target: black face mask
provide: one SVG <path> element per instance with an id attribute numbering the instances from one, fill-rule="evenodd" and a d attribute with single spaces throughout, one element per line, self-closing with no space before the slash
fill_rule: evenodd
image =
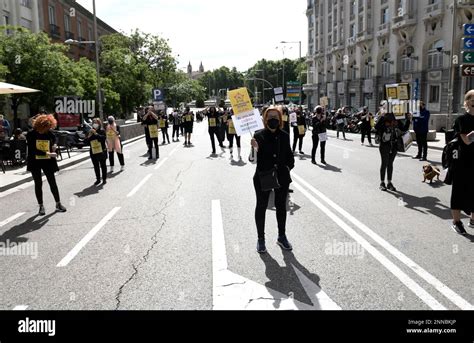
<path id="1" fill-rule="evenodd" d="M 277 129 L 279 127 L 280 123 L 279 119 L 273 118 L 269 120 L 268 121 L 267 123 L 269 128 L 273 130 Z"/>
<path id="2" fill-rule="evenodd" d="M 113 120 L 108 120 L 108 122 L 111 126 L 114 122 Z"/>

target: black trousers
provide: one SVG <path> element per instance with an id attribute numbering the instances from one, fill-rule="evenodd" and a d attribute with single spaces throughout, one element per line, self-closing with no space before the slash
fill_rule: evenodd
<path id="1" fill-rule="evenodd" d="M 299 132 L 297 131 L 295 132 L 294 130 L 293 149 L 292 147 L 293 152 L 295 151 L 298 140 L 299 142 L 299 151 L 302 151 L 302 148 L 304 136 L 299 135 Z"/>
<path id="2" fill-rule="evenodd" d="M 111 167 L 115 166 L 114 165 L 114 151 L 108 153 L 109 155 L 109 162 Z M 121 166 L 124 166 L 124 155 L 122 154 L 117 153 L 118 158 Z M 152 138 L 151 140 L 153 140 Z"/>
<path id="3" fill-rule="evenodd" d="M 168 128 L 162 128 L 161 130 L 162 130 L 163 138 L 163 142 L 164 144 L 166 139 L 168 142 L 169 143 L 170 143 L 168 131 Z"/>
<path id="4" fill-rule="evenodd" d="M 229 146 L 230 150 L 231 149 L 233 148 L 234 136 L 236 139 L 237 147 L 240 148 L 241 146 L 241 137 L 233 134 L 228 134 Z"/>
<path id="5" fill-rule="evenodd" d="M 92 157 L 92 161 L 94 168 L 95 173 L 97 181 L 101 180 L 101 170 L 102 172 L 102 179 L 104 182 L 107 178 L 107 171 L 106 160 L 105 158 L 100 160 L 93 158 Z"/>
<path id="6" fill-rule="evenodd" d="M 173 128 L 172 139 L 174 139 L 176 133 L 176 138 L 179 139 L 179 135 L 180 127 L 179 125 L 173 125 Z"/>
<path id="7" fill-rule="evenodd" d="M 428 149 L 428 145 L 427 140 L 428 133 L 417 133 L 416 136 L 416 140 L 418 147 L 418 154 L 417 156 L 425 158 L 427 158 Z"/>
<path id="8" fill-rule="evenodd" d="M 381 156 L 381 160 L 380 177 L 382 182 L 386 181 L 385 180 L 386 173 L 388 177 L 388 181 L 392 181 L 393 173 L 393 165 L 397 152 L 396 147 L 392 148 L 390 143 L 381 143 L 379 147 L 379 151 Z"/>
<path id="9" fill-rule="evenodd" d="M 371 132 L 371 128 L 370 126 L 368 127 L 362 127 L 361 130 L 361 143 L 364 143 L 365 139 L 365 136 L 369 137 L 368 138 L 369 143 L 372 144 Z"/>
<path id="10" fill-rule="evenodd" d="M 344 140 L 346 138 L 345 133 L 345 126 L 343 125 L 337 125 L 337 138 L 339 138 L 339 132 L 342 131 L 343 135 Z"/>
<path id="11" fill-rule="evenodd" d="M 38 204 L 41 205 L 43 204 L 42 179 L 42 175 L 41 170 L 43 169 L 45 175 L 50 186 L 50 189 L 56 202 L 60 202 L 59 192 L 54 173 L 53 171 L 47 168 L 36 168 L 31 171 L 35 186 L 35 193 Z"/>
<path id="12" fill-rule="evenodd" d="M 315 161 L 316 154 L 319 143 L 319 136 L 317 135 L 313 135 L 312 138 L 313 144 L 311 156 L 312 157 L 312 161 Z M 326 141 L 322 142 L 321 143 L 321 152 L 320 150 L 321 157 L 321 161 L 325 161 L 325 153 Z"/>
<path id="13" fill-rule="evenodd" d="M 150 144 L 148 146 L 149 150 L 148 148 L 149 157 L 152 157 L 153 144 L 155 147 L 156 157 L 158 160 L 159 156 L 159 151 L 158 138 L 150 138 Z"/>
<path id="14" fill-rule="evenodd" d="M 222 147 L 222 143 L 218 128 L 210 128 L 209 130 L 210 140 L 211 138 L 212 151 L 214 154 L 216 153 L 215 140 L 214 136 L 216 136 L 220 147 L 221 145 Z"/>
<path id="15" fill-rule="evenodd" d="M 262 192 L 258 175 L 255 175 L 253 179 L 256 196 L 255 221 L 257 227 L 258 239 L 265 239 L 265 216 L 271 191 Z M 288 195 L 289 185 L 280 187 L 280 189 L 274 190 L 275 200 L 276 214 L 278 226 L 278 236 L 284 236 L 286 232 L 286 221 L 287 215 L 286 206 Z"/>

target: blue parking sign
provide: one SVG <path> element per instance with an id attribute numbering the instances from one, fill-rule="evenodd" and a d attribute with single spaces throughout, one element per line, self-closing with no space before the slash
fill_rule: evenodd
<path id="1" fill-rule="evenodd" d="M 469 38 L 465 37 L 464 39 L 463 37 L 463 48 L 467 50 L 473 50 L 474 48 L 474 36 L 473 38 Z"/>
<path id="2" fill-rule="evenodd" d="M 464 24 L 464 35 L 467 36 L 474 36 L 474 24 Z"/>
<path id="3" fill-rule="evenodd" d="M 163 89 L 153 89 L 153 93 L 152 96 L 154 101 L 156 102 L 160 102 L 164 101 L 164 93 Z"/>

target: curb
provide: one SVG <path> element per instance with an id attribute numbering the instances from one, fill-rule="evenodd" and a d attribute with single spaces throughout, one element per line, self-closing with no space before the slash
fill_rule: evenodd
<path id="1" fill-rule="evenodd" d="M 77 160 L 67 162 L 61 165 L 60 166 L 60 170 L 67 168 L 80 163 L 90 158 L 89 153 L 90 152 L 86 151 L 76 156 L 81 156 L 76 159 Z M 0 187 L 0 193 L 16 187 L 28 182 L 32 181 L 34 179 L 30 176 L 28 176 L 18 181 L 14 182 L 2 187 Z M 129 144 L 139 140 L 145 137 L 145 135 L 141 135 L 123 142 L 124 147 L 125 146 Z"/>

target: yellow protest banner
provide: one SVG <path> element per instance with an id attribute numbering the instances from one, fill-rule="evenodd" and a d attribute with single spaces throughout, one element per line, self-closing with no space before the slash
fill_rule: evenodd
<path id="1" fill-rule="evenodd" d="M 232 120 L 229 120 L 228 122 L 229 124 L 228 129 L 228 133 L 234 135 L 236 134 L 236 131 Z"/>
<path id="2" fill-rule="evenodd" d="M 299 135 L 305 135 L 305 129 L 304 125 L 299 125 L 298 127 Z"/>
<path id="3" fill-rule="evenodd" d="M 191 122 L 192 120 L 192 115 L 186 115 L 185 118 L 186 123 L 187 122 Z"/>
<path id="4" fill-rule="evenodd" d="M 410 99 L 409 90 L 408 84 L 399 84 L 398 87 L 398 99 L 401 100 L 408 100 Z"/>
<path id="5" fill-rule="evenodd" d="M 228 92 L 228 96 L 232 106 L 234 114 L 238 116 L 243 113 L 247 113 L 253 111 L 253 106 L 248 93 L 247 88 L 245 87 L 234 90 Z"/>
<path id="6" fill-rule="evenodd" d="M 48 140 L 36 140 L 36 149 L 43 152 L 50 152 L 50 141 Z M 35 156 L 37 160 L 46 159 L 50 159 L 50 157 L 46 155 L 37 155 Z"/>
<path id="7" fill-rule="evenodd" d="M 398 88 L 397 86 L 391 87 L 392 86 L 387 86 L 386 89 L 386 93 L 387 99 L 398 99 Z"/>
<path id="8" fill-rule="evenodd" d="M 164 119 L 160 119 L 159 124 L 160 128 L 165 128 L 166 124 Z"/>
<path id="9" fill-rule="evenodd" d="M 216 118 L 209 118 L 209 126 L 212 127 L 216 127 Z"/>
<path id="10" fill-rule="evenodd" d="M 94 155 L 103 153 L 103 149 L 101 143 L 97 140 L 94 140 L 90 141 L 90 144 L 93 156 Z"/>
<path id="11" fill-rule="evenodd" d="M 150 138 L 158 138 L 158 129 L 157 125 L 148 125 L 149 132 L 150 136 Z"/>

